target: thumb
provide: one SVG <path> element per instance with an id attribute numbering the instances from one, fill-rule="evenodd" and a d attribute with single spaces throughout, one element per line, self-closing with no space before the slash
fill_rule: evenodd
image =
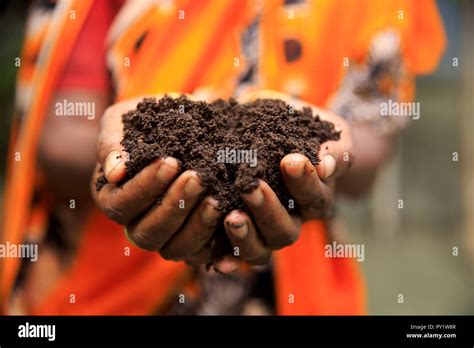
<path id="1" fill-rule="evenodd" d="M 102 167 L 104 171 L 104 174 L 108 182 L 112 183 L 116 183 L 122 180 L 126 175 L 126 169 L 125 164 L 127 155 L 124 151 L 120 150 L 112 150 L 108 154 Z"/>
<path id="2" fill-rule="evenodd" d="M 111 183 L 116 183 L 122 180 L 126 175 L 126 170 L 125 163 L 128 159 L 128 155 L 124 150 L 121 144 L 123 136 L 123 130 L 122 115 L 126 112 L 135 108 L 139 100 L 135 99 L 118 103 L 111 106 L 107 109 L 101 119 L 99 133 L 96 150 L 96 157 L 98 162 L 102 168 L 107 181 Z"/>

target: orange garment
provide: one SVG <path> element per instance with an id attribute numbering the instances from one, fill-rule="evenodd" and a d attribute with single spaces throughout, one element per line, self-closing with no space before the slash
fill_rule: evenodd
<path id="1" fill-rule="evenodd" d="M 119 100 L 139 95 L 173 91 L 191 93 L 204 88 L 221 97 L 227 97 L 233 94 L 238 80 L 247 63 L 240 48 L 240 39 L 244 30 L 258 13 L 260 25 L 258 77 L 253 89 L 274 89 L 323 106 L 336 91 L 345 72 L 344 57 L 355 63 L 364 61 L 372 37 L 378 32 L 390 28 L 400 33 L 405 66 L 410 74 L 426 73 L 436 66 L 445 44 L 440 18 L 433 0 L 410 1 L 406 0 L 349 0 L 343 1 L 321 0 L 285 7 L 282 0 L 269 0 L 262 2 L 263 8 L 255 8 L 257 2 L 245 1 L 180 0 L 160 3 L 137 1 L 126 2 L 112 26 L 108 38 L 108 60 Z M 123 235 L 122 228 L 94 210 L 89 217 L 77 255 L 71 267 L 37 307 L 31 309 L 33 314 L 147 314 L 166 305 L 170 295 L 187 280 L 187 267 L 182 264 L 163 260 L 158 254 L 142 251 L 130 245 Z M 327 242 L 325 223 L 319 221 L 311 221 L 303 225 L 301 236 L 296 244 L 275 253 L 275 271 L 278 314 L 362 314 L 366 312 L 363 279 L 354 259 L 332 259 L 324 257 L 324 246 Z M 25 238 L 36 171 L 35 162 L 38 136 L 47 105 L 72 46 L 91 4 L 90 0 L 68 2 L 79 14 L 77 21 L 57 20 L 44 32 L 44 40 L 52 42 L 42 64 L 28 73 L 32 80 L 34 98 L 27 103 L 25 118 L 11 151 L 21 150 L 22 158 L 21 164 L 10 162 L 3 224 L 5 241 L 18 244 Z M 8 298 L 18 269 L 17 260 L 7 259 L 2 265 L 2 298 Z M 284 55 L 281 43 L 288 38 L 297 39 L 303 46 L 299 60 L 288 62 Z M 124 249 L 131 247 L 130 256 L 124 256 Z M 77 300 L 72 305 L 69 300 L 72 293 Z"/>
<path id="2" fill-rule="evenodd" d="M 38 32 L 32 31 L 23 49 L 23 63 L 18 76 L 18 86 L 29 90 L 28 98 L 23 97 L 19 106 L 20 117 L 13 120 L 13 132 L 7 166 L 7 175 L 5 183 L 4 211 L 2 217 L 2 242 L 9 242 L 17 245 L 24 240 L 32 208 L 31 204 L 33 192 L 39 174 L 36 168 L 36 152 L 43 121 L 47 110 L 48 103 L 52 95 L 62 68 L 65 64 L 78 34 L 90 8 L 92 1 L 62 2 L 62 6 L 57 6 L 56 18 L 43 18 L 45 23 Z M 2 311 L 6 310 L 5 305 L 9 297 L 14 280 L 19 269 L 19 260 L 7 258 L 2 261 L 0 269 L 2 280 L 0 291 L 0 300 L 2 300 Z M 43 59 L 41 68 L 33 64 L 39 58 Z M 76 20 L 69 20 L 70 11 L 74 11 Z M 16 160 L 16 154 L 20 155 L 20 160 Z"/>

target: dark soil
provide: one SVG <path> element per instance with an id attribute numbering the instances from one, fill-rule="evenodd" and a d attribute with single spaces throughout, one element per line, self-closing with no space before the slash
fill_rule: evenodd
<path id="1" fill-rule="evenodd" d="M 210 104 L 192 101 L 183 96 L 175 99 L 167 96 L 157 101 L 153 99 L 145 99 L 137 105 L 137 109 L 123 114 L 124 136 L 122 143 L 126 152 L 130 155 L 126 165 L 128 180 L 156 158 L 171 156 L 180 161 L 182 171 L 191 169 L 196 171 L 206 189 L 206 193 L 217 200 L 224 216 L 233 209 L 248 211 L 240 197 L 239 192 L 248 193 L 258 186 L 258 179 L 262 179 L 269 184 L 290 213 L 298 214 L 298 206 L 291 210 L 288 205 L 291 197 L 285 188 L 281 179 L 279 164 L 282 158 L 288 153 L 302 153 L 315 165 L 320 162 L 317 154 L 320 148 L 320 144 L 328 140 L 339 140 L 339 133 L 334 130 L 333 124 L 322 120 L 307 107 L 300 110 L 293 109 L 282 100 L 260 99 L 250 103 L 240 104 L 233 99 L 227 101 L 218 100 Z M 215 260 L 232 251 L 221 222 L 211 242 Z M 256 163 L 232 163 L 236 158 L 226 157 L 224 163 L 218 155 L 224 153 L 227 147 L 229 154 L 252 150 L 256 150 Z M 103 178 L 95 184 L 98 190 L 107 182 Z"/>

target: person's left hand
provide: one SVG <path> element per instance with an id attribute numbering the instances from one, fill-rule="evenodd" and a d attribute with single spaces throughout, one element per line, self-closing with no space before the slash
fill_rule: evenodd
<path id="1" fill-rule="evenodd" d="M 353 159 L 351 131 L 347 122 L 339 116 L 319 109 L 315 106 L 296 101 L 283 94 L 270 91 L 262 91 L 246 97 L 242 102 L 263 98 L 282 99 L 296 108 L 307 106 L 311 107 L 320 118 L 334 123 L 336 129 L 341 131 L 339 141 L 329 141 L 322 144 L 318 154 L 321 161 L 317 166 L 313 166 L 307 157 L 300 154 L 290 154 L 281 159 L 280 166 L 283 179 L 286 187 L 300 208 L 301 216 L 290 215 L 266 182 L 260 180 L 260 184 L 251 194 L 241 194 L 241 197 L 249 209 L 251 216 L 236 210 L 229 213 L 224 220 L 227 235 L 234 247 L 239 247 L 239 257 L 228 257 L 219 264 L 218 270 L 224 273 L 229 273 L 236 269 L 240 261 L 245 261 L 253 265 L 261 265 L 267 263 L 273 251 L 293 244 L 298 239 L 302 222 L 311 219 L 323 218 L 332 204 L 334 193 L 334 179 L 345 172 Z"/>

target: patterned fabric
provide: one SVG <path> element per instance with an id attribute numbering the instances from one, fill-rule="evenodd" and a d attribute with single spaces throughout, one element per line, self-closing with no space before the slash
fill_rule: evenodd
<path id="1" fill-rule="evenodd" d="M 41 65 L 42 60 L 44 60 L 48 53 L 48 46 L 42 44 L 50 27 L 54 26 L 53 21 L 57 22 L 62 16 L 57 15 L 65 10 L 65 7 L 60 5 L 56 9 L 56 3 L 47 1 L 34 2 L 30 10 L 26 24 L 25 35 L 27 39 L 23 47 L 21 58 L 21 68 L 18 75 L 17 80 L 15 98 L 16 110 L 22 118 L 31 103 L 31 99 L 33 95 L 34 91 L 32 91 L 34 79 L 34 75 L 35 67 Z"/>
<path id="2" fill-rule="evenodd" d="M 408 118 L 392 117 L 381 117 L 381 105 L 389 100 L 396 102 L 402 100 L 403 95 L 401 89 L 403 79 L 407 79 L 407 73 L 403 65 L 400 49 L 400 35 L 394 31 L 386 31 L 377 34 L 373 39 L 366 62 L 362 64 L 348 61 L 348 71 L 344 78 L 338 91 L 329 104 L 332 111 L 352 122 L 374 126 L 380 133 L 399 133 L 407 124 Z"/>

